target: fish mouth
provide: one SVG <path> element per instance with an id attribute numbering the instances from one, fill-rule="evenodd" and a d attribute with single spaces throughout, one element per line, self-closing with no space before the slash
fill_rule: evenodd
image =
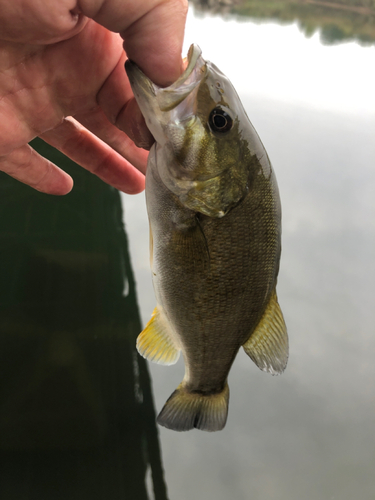
<path id="1" fill-rule="evenodd" d="M 187 58 L 184 60 L 188 62 L 185 70 L 179 78 L 171 85 L 165 88 L 158 88 L 156 92 L 160 110 L 165 112 L 173 109 L 177 106 L 192 93 L 195 88 L 199 85 L 206 72 L 206 64 L 201 55 L 201 50 L 198 45 L 192 44 L 189 49 Z"/>
<path id="2" fill-rule="evenodd" d="M 167 124 L 170 118 L 170 112 L 195 92 L 207 72 L 206 62 L 201 55 L 201 50 L 198 45 L 194 44 L 190 46 L 186 60 L 187 65 L 185 70 L 181 75 L 174 83 L 167 87 L 159 87 L 150 80 L 134 62 L 130 60 L 126 61 L 125 66 L 128 77 L 136 100 L 145 118 L 147 124 L 154 136 L 156 121 L 160 124 Z M 183 115 L 187 116 L 193 114 L 192 105 L 193 98 L 192 97 L 184 108 Z"/>

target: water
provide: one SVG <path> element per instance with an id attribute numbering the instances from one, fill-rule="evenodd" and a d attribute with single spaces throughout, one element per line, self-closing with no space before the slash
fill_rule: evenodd
<path id="1" fill-rule="evenodd" d="M 57 198 L 37 193 L 2 174 L 0 178 L 2 201 L 0 224 L 0 327 L 0 496 L 2 500 L 114 499 L 204 500 L 335 500 L 373 500 L 375 492 L 375 391 L 374 279 L 375 223 L 375 97 L 375 48 L 350 41 L 336 45 L 322 44 L 318 33 L 306 37 L 297 24 L 231 19 L 189 12 L 184 52 L 193 41 L 201 46 L 204 57 L 211 60 L 231 78 L 274 164 L 283 205 L 283 247 L 278 293 L 290 335 L 290 359 L 286 372 L 279 378 L 260 372 L 244 353 L 240 352 L 230 373 L 231 400 L 227 427 L 215 434 L 193 431 L 181 434 L 154 426 L 155 414 L 183 378 L 183 361 L 172 367 L 149 365 L 135 354 L 135 337 L 150 316 L 155 304 L 150 275 L 148 251 L 148 225 L 143 194 L 135 196 L 122 195 L 61 157 L 51 157 L 73 175 L 76 189 L 67 197 Z M 55 155 L 38 143 L 41 152 Z"/>
<path id="2" fill-rule="evenodd" d="M 169 498 L 183 500 L 198 498 L 221 500 L 264 499 L 373 499 L 375 492 L 374 468 L 375 464 L 375 364 L 374 260 L 375 244 L 375 96 L 375 49 L 350 42 L 339 45 L 323 45 L 318 32 L 307 39 L 295 23 L 283 26 L 274 23 L 224 21 L 218 16 L 194 16 L 191 11 L 187 28 L 185 50 L 194 41 L 201 46 L 204 57 L 213 61 L 229 76 L 237 89 L 249 116 L 264 143 L 276 171 L 283 205 L 283 247 L 278 293 L 290 335 L 290 359 L 286 372 L 280 377 L 272 377 L 259 371 L 243 352 L 239 353 L 229 376 L 231 395 L 228 424 L 223 432 L 209 435 L 198 431 L 180 434 L 160 428 L 160 434 Z M 147 321 L 154 306 L 148 259 L 148 227 L 143 195 L 132 198 L 124 195 L 125 216 L 143 323 Z M 150 365 L 156 406 L 158 411 L 183 377 L 183 364 L 181 360 L 174 368 Z"/>

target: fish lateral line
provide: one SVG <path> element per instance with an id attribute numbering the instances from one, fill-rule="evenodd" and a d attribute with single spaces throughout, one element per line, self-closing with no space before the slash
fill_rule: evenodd
<path id="1" fill-rule="evenodd" d="M 211 260 L 209 244 L 208 243 L 207 238 L 203 229 L 201 220 L 203 215 L 198 212 L 199 213 L 196 213 L 195 217 L 197 224 L 198 227 L 203 237 L 204 242 L 208 260 L 208 267 L 207 271 L 210 272 L 211 270 Z"/>

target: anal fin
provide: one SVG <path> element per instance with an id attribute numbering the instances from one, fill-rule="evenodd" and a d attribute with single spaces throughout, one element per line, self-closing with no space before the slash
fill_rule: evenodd
<path id="1" fill-rule="evenodd" d="M 148 360 L 160 364 L 171 365 L 177 362 L 180 352 L 174 341 L 167 321 L 157 307 L 153 311 L 151 318 L 142 332 L 138 335 L 136 346 L 139 353 Z"/>
<path id="2" fill-rule="evenodd" d="M 254 332 L 243 346 L 246 353 L 260 369 L 275 375 L 281 374 L 285 370 L 288 359 L 288 336 L 284 318 L 277 300 L 276 290 L 274 290 L 264 313 Z"/>

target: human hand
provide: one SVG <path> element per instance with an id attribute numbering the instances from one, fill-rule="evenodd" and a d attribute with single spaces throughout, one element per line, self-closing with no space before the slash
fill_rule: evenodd
<path id="1" fill-rule="evenodd" d="M 187 7 L 187 0 L 60 0 L 56 2 L 35 2 L 31 0 L 0 0 L 0 170 L 42 192 L 61 195 L 69 192 L 73 184 L 71 177 L 49 161 L 36 153 L 27 143 L 38 136 L 111 185 L 127 193 L 135 193 L 143 191 L 147 152 L 135 146 L 150 147 L 152 139 L 134 99 L 124 68 L 126 55 L 137 63 L 152 81 L 161 85 L 168 85 L 178 77 L 182 70 L 181 54 Z"/>

